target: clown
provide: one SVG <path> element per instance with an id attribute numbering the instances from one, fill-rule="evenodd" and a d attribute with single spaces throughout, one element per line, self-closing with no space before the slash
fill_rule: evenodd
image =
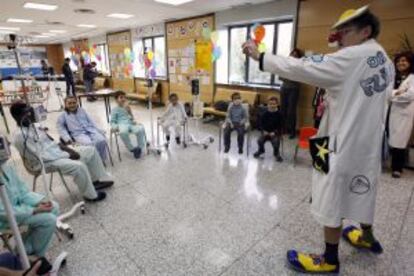
<path id="1" fill-rule="evenodd" d="M 243 46 L 244 53 L 260 62 L 260 69 L 280 76 L 284 78 L 306 83 L 318 87 L 325 88 L 328 92 L 328 104 L 317 136 L 326 138 L 327 143 L 319 145 L 318 157 L 320 162 L 328 162 L 326 171 L 314 170 L 313 178 L 311 211 L 317 221 L 324 226 L 326 248 L 324 254 L 308 254 L 292 250 L 287 251 L 287 261 L 293 269 L 306 273 L 338 273 L 340 269 L 338 254 L 338 246 L 341 235 L 352 245 L 358 248 L 364 248 L 374 253 L 382 253 L 382 247 L 374 236 L 372 229 L 377 188 L 381 169 L 381 146 L 385 115 L 384 113 L 387 96 L 392 91 L 394 75 L 393 66 L 384 50 L 376 40 L 381 28 L 377 17 L 370 12 L 368 6 L 359 9 L 346 11 L 332 28 L 336 34 L 330 37 L 330 43 L 335 43 L 339 48 L 338 52 L 317 58 L 300 59 L 272 55 L 267 53 L 260 53 L 253 41 L 246 42 Z M 360 223 L 361 227 L 349 226 L 342 231 L 342 219 L 350 219 Z"/>

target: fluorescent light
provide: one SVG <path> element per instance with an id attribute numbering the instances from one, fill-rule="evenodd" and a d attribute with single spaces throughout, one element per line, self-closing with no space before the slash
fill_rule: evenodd
<path id="1" fill-rule="evenodd" d="M 194 1 L 192 0 L 156 0 L 154 1 L 159 2 L 161 3 L 173 5 L 175 6 L 184 4 L 190 2 Z"/>
<path id="2" fill-rule="evenodd" d="M 77 27 L 86 28 L 96 28 L 96 25 L 84 24 L 78 24 Z"/>
<path id="3" fill-rule="evenodd" d="M 48 36 L 55 36 L 58 34 L 50 33 L 41 33 L 41 35 Z"/>
<path id="4" fill-rule="evenodd" d="M 65 30 L 49 30 L 50 33 L 62 34 L 68 32 Z"/>
<path id="5" fill-rule="evenodd" d="M 120 19 L 128 19 L 133 17 L 135 16 L 131 14 L 115 13 L 111 13 L 113 14 L 108 14 L 107 17 L 115 18 Z"/>
<path id="6" fill-rule="evenodd" d="M 13 31 L 18 31 L 21 29 L 18 27 L 12 27 L 0 26 L 0 30 Z"/>
<path id="7" fill-rule="evenodd" d="M 10 18 L 6 20 L 8 21 L 6 22 L 19 23 L 31 23 L 34 21 L 32 20 L 26 19 Z"/>
<path id="8" fill-rule="evenodd" d="M 29 9 L 33 9 L 49 11 L 53 11 L 57 9 L 59 7 L 56 5 L 43 4 L 39 3 L 27 2 L 22 6 L 25 8 Z"/>
<path id="9" fill-rule="evenodd" d="M 14 34 L 17 32 L 15 31 L 10 31 L 4 30 L 0 30 L 0 34 Z"/>
<path id="10" fill-rule="evenodd" d="M 46 35 L 35 35 L 32 37 L 39 38 L 50 38 L 50 36 Z"/>

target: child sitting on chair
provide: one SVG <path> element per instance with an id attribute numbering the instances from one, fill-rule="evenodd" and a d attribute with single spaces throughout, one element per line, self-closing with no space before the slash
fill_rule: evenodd
<path id="1" fill-rule="evenodd" d="M 115 98 L 118 105 L 112 110 L 111 119 L 111 129 L 114 131 L 119 131 L 120 136 L 125 145 L 129 151 L 133 153 L 133 154 L 136 159 L 140 158 L 141 154 L 144 149 L 146 145 L 146 136 L 144 127 L 142 125 L 138 125 L 134 119 L 131 109 L 127 102 L 126 97 L 126 93 L 122 91 L 117 91 Z M 135 134 L 137 141 L 137 146 L 134 147 L 130 139 L 130 134 Z"/>
<path id="2" fill-rule="evenodd" d="M 246 124 L 248 119 L 248 115 L 246 109 L 242 105 L 241 94 L 236 92 L 232 94 L 231 98 L 232 100 L 228 108 L 227 114 L 224 125 L 223 124 L 224 130 L 224 152 L 228 153 L 230 149 L 231 139 L 231 134 L 233 130 L 237 130 L 237 138 L 239 151 L 239 155 L 243 153 L 243 149 L 245 129 Z"/>
<path id="3" fill-rule="evenodd" d="M 163 130 L 166 136 L 166 147 L 168 147 L 170 141 L 171 129 L 174 129 L 175 139 L 178 146 L 181 142 L 180 133 L 184 124 L 187 119 L 187 115 L 184 108 L 183 104 L 179 102 L 178 94 L 173 93 L 169 97 L 170 102 L 164 114 L 160 118 L 160 122 L 163 128 Z"/>
<path id="4" fill-rule="evenodd" d="M 279 146 L 280 148 L 280 139 L 282 131 L 282 116 L 278 108 L 278 99 L 275 97 L 270 97 L 268 101 L 267 110 L 262 116 L 261 119 L 262 132 L 258 140 L 258 151 L 254 155 L 255 158 L 259 158 L 266 151 L 264 146 L 267 141 L 270 141 L 273 147 L 275 157 L 278 163 L 284 161 L 280 155 Z"/>

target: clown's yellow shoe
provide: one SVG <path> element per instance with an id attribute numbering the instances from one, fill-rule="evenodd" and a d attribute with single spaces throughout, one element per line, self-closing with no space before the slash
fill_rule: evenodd
<path id="1" fill-rule="evenodd" d="M 343 231 L 342 235 L 345 240 L 353 246 L 359 249 L 366 249 L 376 254 L 380 254 L 384 251 L 381 245 L 378 241 L 370 242 L 364 241 L 362 238 L 362 230 L 357 228 L 354 226 L 347 226 Z"/>
<path id="2" fill-rule="evenodd" d="M 301 253 L 294 250 L 289 250 L 287 253 L 287 261 L 289 265 L 292 269 L 302 273 L 315 274 L 335 274 L 339 273 L 339 264 L 330 264 L 326 263 L 322 255 L 317 255 Z"/>

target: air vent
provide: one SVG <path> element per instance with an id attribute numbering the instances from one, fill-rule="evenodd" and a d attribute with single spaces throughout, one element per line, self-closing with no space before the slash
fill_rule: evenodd
<path id="1" fill-rule="evenodd" d="M 50 25 L 59 26 L 64 25 L 64 23 L 63 22 L 55 21 L 46 21 L 46 24 Z"/>
<path id="2" fill-rule="evenodd" d="M 95 11 L 91 9 L 75 9 L 74 12 L 80 14 L 95 14 Z"/>

